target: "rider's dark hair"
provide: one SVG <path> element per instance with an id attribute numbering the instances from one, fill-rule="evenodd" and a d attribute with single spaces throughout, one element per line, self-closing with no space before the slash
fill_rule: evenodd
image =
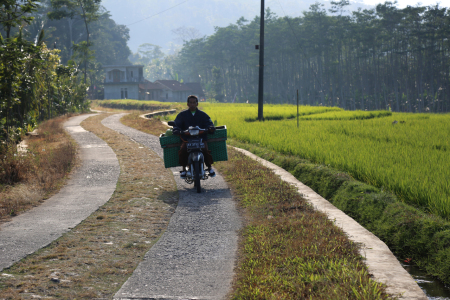
<path id="1" fill-rule="evenodd" d="M 189 99 L 193 99 L 191 98 L 196 99 L 197 104 L 198 102 L 198 97 L 194 95 L 189 95 L 187 98 L 187 103 L 189 103 Z"/>

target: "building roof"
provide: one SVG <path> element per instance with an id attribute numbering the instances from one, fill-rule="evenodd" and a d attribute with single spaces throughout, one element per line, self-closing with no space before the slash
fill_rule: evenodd
<path id="1" fill-rule="evenodd" d="M 174 91 L 191 91 L 191 88 L 183 84 L 182 84 L 175 80 L 158 80 L 154 82 L 157 83 L 158 83 L 164 86 L 169 89 L 173 90 Z"/>
<path id="2" fill-rule="evenodd" d="M 144 67 L 144 65 L 133 65 L 129 64 L 131 65 L 105 65 L 101 68 L 113 68 L 118 67 L 122 68 L 127 67 Z"/>
<path id="3" fill-rule="evenodd" d="M 160 84 L 155 82 L 156 83 L 149 82 L 151 81 L 146 80 L 146 82 L 144 83 L 139 84 L 139 88 L 141 89 L 154 90 L 161 90 L 165 87 Z"/>
<path id="4" fill-rule="evenodd" d="M 204 92 L 200 83 L 198 82 L 194 82 L 190 83 L 184 83 L 184 85 L 185 85 L 191 90 L 193 94 L 199 95 L 201 97 L 205 96 Z"/>

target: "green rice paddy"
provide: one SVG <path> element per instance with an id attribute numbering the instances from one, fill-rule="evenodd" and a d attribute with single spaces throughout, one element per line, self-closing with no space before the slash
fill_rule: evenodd
<path id="1" fill-rule="evenodd" d="M 356 179 L 394 192 L 400 200 L 447 219 L 450 218 L 450 114 L 427 114 L 393 113 L 385 111 L 345 111 L 338 108 L 300 106 L 299 111 L 299 125 L 297 129 L 297 107 L 292 105 L 264 105 L 265 122 L 257 122 L 257 106 L 250 104 L 223 104 L 201 103 L 200 107 L 219 125 L 227 125 L 229 137 L 242 141 L 261 145 L 282 153 L 294 155 L 347 172 Z"/>

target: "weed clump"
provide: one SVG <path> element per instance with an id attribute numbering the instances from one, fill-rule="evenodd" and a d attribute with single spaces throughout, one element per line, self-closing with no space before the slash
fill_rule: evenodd
<path id="1" fill-rule="evenodd" d="M 9 216 L 13 216 L 35 205 L 61 185 L 63 179 L 70 171 L 74 165 L 76 156 L 76 145 L 70 139 L 63 129 L 62 124 L 69 116 L 65 116 L 49 120 L 39 125 L 37 130 L 38 134 L 24 138 L 27 148 L 20 151 L 15 143 L 10 143 L 0 148 L 0 220 Z"/>
<path id="2" fill-rule="evenodd" d="M 31 167 L 32 162 L 29 157 L 19 154 L 17 150 L 17 145 L 14 143 L 9 143 L 0 148 L 0 184 L 4 186 L 7 185 L 12 185 L 26 180 L 29 171 Z"/>

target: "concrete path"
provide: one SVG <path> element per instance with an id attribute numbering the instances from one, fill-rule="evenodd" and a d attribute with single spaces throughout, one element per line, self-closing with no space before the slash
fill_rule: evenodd
<path id="1" fill-rule="evenodd" d="M 361 251 L 361 255 L 365 257 L 369 272 L 374 276 L 374 280 L 385 283 L 388 287 L 387 292 L 391 294 L 401 295 L 400 299 L 412 299 L 423 300 L 428 299 L 427 297 L 407 271 L 403 268 L 384 242 L 363 227 L 353 219 L 344 213 L 319 195 L 310 188 L 299 181 L 290 173 L 274 164 L 267 161 L 245 150 L 236 147 L 235 149 L 254 159 L 263 165 L 274 171 L 283 180 L 297 187 L 299 193 L 313 205 L 318 210 L 326 213 L 329 219 L 334 221 L 348 236 L 353 241 L 362 245 Z"/>
<path id="2" fill-rule="evenodd" d="M 225 299 L 226 295 L 230 292 L 236 258 L 238 231 L 241 227 L 241 221 L 229 190 L 219 173 L 215 178 L 202 181 L 203 190 L 201 194 L 195 192 L 192 185 L 187 184 L 179 178 L 178 168 L 172 168 L 179 192 L 179 203 L 166 231 L 156 244 L 151 248 L 133 274 L 115 295 L 114 299 Z M 119 120 L 124 114 L 119 114 L 104 119 L 102 124 L 112 129 L 155 151 L 161 158 L 163 154 L 159 142 L 159 138 L 122 125 Z"/>
<path id="3" fill-rule="evenodd" d="M 9 267 L 26 256 L 46 246 L 77 225 L 110 199 L 115 189 L 120 170 L 116 156 L 110 147 L 102 140 L 93 134 L 84 130 L 79 124 L 85 119 L 93 115 L 81 115 L 70 119 L 64 124 L 65 128 L 76 141 L 81 149 L 81 165 L 74 173 L 68 181 L 66 186 L 61 189 L 59 193 L 48 199 L 41 205 L 14 218 L 10 222 L 0 225 L 0 270 Z"/>

